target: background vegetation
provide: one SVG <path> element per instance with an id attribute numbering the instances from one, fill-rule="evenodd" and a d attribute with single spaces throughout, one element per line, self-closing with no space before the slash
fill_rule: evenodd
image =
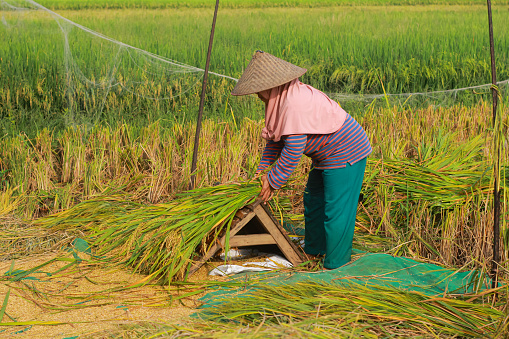
<path id="1" fill-rule="evenodd" d="M 254 50 L 261 49 L 308 69 L 302 80 L 328 93 L 377 94 L 432 91 L 490 83 L 490 68 L 485 6 L 339 6 L 319 8 L 292 8 L 236 9 L 222 8 L 219 14 L 211 63 L 211 71 L 239 78 Z M 36 16 L 31 21 L 6 17 L 10 26 L 0 27 L 6 37 L 0 44 L 0 97 L 1 135 L 16 135 L 20 130 L 30 134 L 35 128 L 63 129 L 70 120 L 76 124 L 115 123 L 119 121 L 142 125 L 157 120 L 183 121 L 195 116 L 199 99 L 199 74 L 180 85 L 184 89 L 191 87 L 191 91 L 175 100 L 150 100 L 145 97 L 166 98 L 176 91 L 172 82 L 162 76 L 131 92 L 117 87 L 110 93 L 104 107 L 100 89 L 89 87 L 81 80 L 68 85 L 64 62 L 75 64 L 78 70 L 93 79 L 107 78 L 111 69 L 119 64 L 114 60 L 118 46 L 81 33 L 75 28 L 68 31 L 72 59 L 64 59 L 63 34 L 54 21 L 46 16 Z M 116 10 L 58 11 L 65 17 L 132 46 L 197 67 L 203 67 L 212 16 L 211 7 L 161 10 Z M 229 92 L 234 86 L 234 81 L 211 76 L 206 103 L 206 116 L 221 120 L 246 117 L 257 119 L 262 117 L 263 109 L 257 99 L 230 97 Z M 509 79 L 508 24 L 506 18 L 509 6 L 494 6 L 495 42 L 499 80 Z M 490 97 L 483 90 L 474 95 L 472 91 L 448 94 L 448 104 L 471 104 Z M 341 104 L 352 113 L 362 113 L 371 102 L 342 100 Z M 113 83 L 138 79 L 134 71 L 122 74 L 122 80 L 115 76 Z M 69 107 L 69 91 L 73 91 L 76 107 Z M 408 98 L 391 98 L 391 104 L 400 105 Z M 434 97 L 425 97 L 425 106 L 433 103 Z M 97 100 L 85 102 L 85 97 L 96 95 Z M 75 114 L 71 120 L 67 114 L 71 108 Z"/>
<path id="2" fill-rule="evenodd" d="M 249 8 L 272 7 L 305 7 L 310 8 L 314 7 L 347 6 L 370 5 L 377 6 L 398 5 L 429 5 L 434 4 L 457 5 L 483 5 L 486 3 L 482 0 L 314 0 L 222 0 L 219 5 L 223 8 Z M 214 7 L 216 1 L 194 0 L 114 0 L 110 1 L 106 0 L 90 0 L 84 1 L 62 0 L 41 0 L 40 3 L 51 9 L 79 9 L 118 8 L 191 8 Z M 493 4 L 508 4 L 509 2 L 505 0 L 495 0 Z"/>

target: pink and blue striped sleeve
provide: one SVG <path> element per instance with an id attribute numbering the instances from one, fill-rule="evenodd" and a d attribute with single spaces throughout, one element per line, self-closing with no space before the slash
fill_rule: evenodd
<path id="1" fill-rule="evenodd" d="M 274 189 L 278 189 L 286 183 L 290 176 L 297 166 L 305 150 L 307 141 L 307 135 L 290 135 L 285 137 L 284 142 L 284 146 L 278 159 L 275 166 L 268 172 L 268 179 L 269 183 Z"/>
<path id="2" fill-rule="evenodd" d="M 264 149 L 260 163 L 257 169 L 257 172 L 262 171 L 271 166 L 277 158 L 281 152 L 284 146 L 284 142 L 281 140 L 277 142 L 271 141 L 273 140 L 268 140 Z"/>

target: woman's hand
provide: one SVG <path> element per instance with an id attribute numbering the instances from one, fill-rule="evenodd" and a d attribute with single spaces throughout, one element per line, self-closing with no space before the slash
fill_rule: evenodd
<path id="1" fill-rule="evenodd" d="M 264 203 L 265 203 L 271 199 L 273 195 L 273 193 L 275 189 L 270 186 L 268 179 L 268 175 L 266 174 L 261 177 L 262 185 L 262 187 L 259 197 L 263 199 Z"/>

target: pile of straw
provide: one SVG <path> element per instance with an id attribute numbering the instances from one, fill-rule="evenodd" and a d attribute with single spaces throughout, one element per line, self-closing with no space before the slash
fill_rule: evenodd
<path id="1" fill-rule="evenodd" d="M 112 338 L 173 338 L 178 337 L 201 338 L 360 338 L 387 338 L 391 337 L 440 338 L 446 337 L 463 338 L 506 338 L 509 327 L 509 317 L 506 311 L 507 295 L 507 287 L 486 291 L 479 294 L 458 296 L 448 295 L 431 297 L 418 293 L 373 286 L 365 287 L 356 285 L 348 286 L 309 280 L 294 284 L 284 284 L 272 285 L 264 283 L 257 284 L 255 289 L 234 296 L 227 294 L 222 297 L 215 296 L 212 304 L 194 317 L 184 322 L 159 323 L 149 322 L 121 326 L 115 331 L 110 331 L 106 334 Z M 498 292 L 498 299 L 493 297 Z"/>
<path id="2" fill-rule="evenodd" d="M 492 305 L 494 290 L 486 291 L 480 294 L 457 297 L 449 295 L 430 297 L 420 293 L 379 286 L 363 286 L 355 284 L 347 286 L 319 281 L 310 280 L 292 284 L 271 284 L 265 283 L 257 284 L 255 289 L 234 297 L 227 294 L 222 297 L 215 297 L 213 306 L 204 310 L 201 315 L 205 320 L 222 321 L 227 319 L 254 327 L 273 324 L 283 324 L 328 337 L 335 335 L 344 336 L 348 330 L 362 329 L 362 334 L 383 335 L 390 333 L 408 336 L 419 336 L 486 337 L 493 338 L 507 333 L 508 320 L 507 315 L 501 309 L 507 301 L 507 287 L 499 288 L 501 300 Z"/>
<path id="3" fill-rule="evenodd" d="M 108 261 L 133 267 L 138 271 L 168 283 L 175 279 L 184 279 L 186 270 L 195 256 L 206 252 L 223 231 L 227 233 L 237 210 L 254 201 L 259 191 L 259 182 L 249 182 L 240 184 L 230 184 L 196 189 L 179 195 L 171 202 L 154 205 L 146 205 L 124 200 L 119 196 L 99 197 L 80 203 L 68 210 L 35 221 L 36 225 L 54 231 L 65 231 L 84 236 L 91 244 L 95 255 L 99 260 L 106 257 Z M 230 246 L 226 243 L 226 250 Z"/>

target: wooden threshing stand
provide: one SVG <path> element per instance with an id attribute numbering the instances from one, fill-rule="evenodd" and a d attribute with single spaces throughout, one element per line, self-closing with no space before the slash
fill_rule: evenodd
<path id="1" fill-rule="evenodd" d="M 237 212 L 231 226 L 229 243 L 230 247 L 240 247 L 264 245 L 277 245 L 285 257 L 295 266 L 301 264 L 305 259 L 299 249 L 291 240 L 284 229 L 272 215 L 265 205 L 261 203 L 261 199 L 257 199 L 253 204 L 247 205 L 239 210 Z M 226 232 L 217 241 L 204 256 L 191 266 L 189 274 L 193 274 L 206 262 L 211 258 L 220 250 L 224 249 L 226 237 Z"/>

